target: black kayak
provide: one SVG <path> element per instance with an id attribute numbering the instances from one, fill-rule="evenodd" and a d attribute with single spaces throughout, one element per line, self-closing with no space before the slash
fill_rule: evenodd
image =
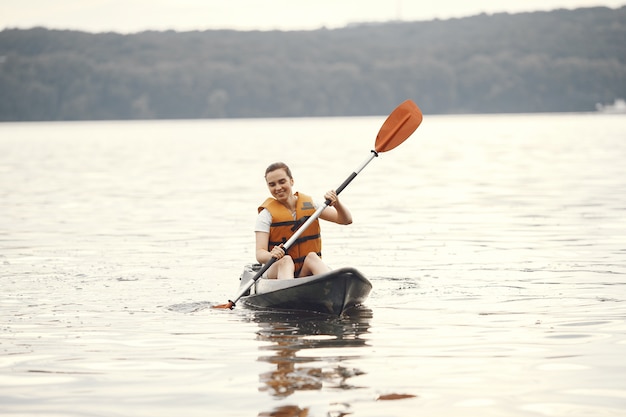
<path id="1" fill-rule="evenodd" d="M 241 302 L 248 307 L 265 309 L 265 308 L 285 310 L 314 312 L 339 316 L 348 310 L 362 304 L 369 294 L 372 288 L 370 281 L 354 268 L 345 267 L 322 274 L 294 279 L 279 280 L 260 277 L 241 298 Z M 260 264 L 245 265 L 240 281 L 240 288 L 245 288 L 261 268 Z"/>

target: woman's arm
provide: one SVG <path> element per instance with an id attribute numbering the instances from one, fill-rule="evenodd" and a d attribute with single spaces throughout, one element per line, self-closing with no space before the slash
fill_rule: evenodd
<path id="1" fill-rule="evenodd" d="M 255 231 L 256 239 L 256 249 L 255 253 L 257 262 L 264 264 L 269 262 L 270 258 L 274 257 L 277 259 L 281 259 L 285 253 L 282 247 L 276 246 L 270 251 L 267 250 L 269 242 L 269 233 L 265 232 Z"/>
<path id="2" fill-rule="evenodd" d="M 325 199 L 330 201 L 330 205 L 321 213 L 320 218 L 329 221 L 344 225 L 352 224 L 352 218 L 351 213 L 347 207 L 340 202 L 336 193 L 334 190 L 331 190 L 326 193 L 324 197 Z"/>
<path id="3" fill-rule="evenodd" d="M 257 262 L 264 264 L 268 262 L 271 257 L 271 253 L 267 250 L 269 241 L 269 233 L 256 231 L 255 233 L 256 239 L 255 253 Z"/>

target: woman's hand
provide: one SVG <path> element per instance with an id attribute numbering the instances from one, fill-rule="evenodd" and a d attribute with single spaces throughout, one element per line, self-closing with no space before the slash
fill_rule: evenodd
<path id="1" fill-rule="evenodd" d="M 339 200 L 337 194 L 335 190 L 331 190 L 325 193 L 324 197 L 329 204 L 319 217 L 322 219 L 340 224 L 346 225 L 352 223 L 352 219 L 350 211 Z"/>
<path id="2" fill-rule="evenodd" d="M 270 256 L 277 259 L 278 260 L 282 258 L 285 254 L 285 253 L 284 249 L 280 246 L 274 246 L 270 252 Z"/>
<path id="3" fill-rule="evenodd" d="M 334 206 L 338 201 L 338 197 L 336 192 L 334 191 L 336 190 L 331 190 L 327 192 L 326 192 L 324 196 L 325 200 L 330 202 L 329 205 L 330 206 Z"/>

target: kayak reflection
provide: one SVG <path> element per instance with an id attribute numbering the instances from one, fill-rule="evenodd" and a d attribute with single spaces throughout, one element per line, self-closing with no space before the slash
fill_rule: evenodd
<path id="1" fill-rule="evenodd" d="M 349 380 L 354 377 L 365 373 L 361 370 L 349 366 L 350 359 L 359 357 L 358 353 L 350 349 L 366 346 L 366 340 L 361 337 L 368 331 L 373 312 L 369 309 L 360 307 L 354 309 L 340 317 L 330 317 L 325 315 L 260 311 L 255 312 L 253 320 L 258 323 L 260 329 L 257 333 L 257 340 L 272 342 L 259 348 L 263 353 L 258 359 L 275 365 L 276 369 L 260 374 L 261 387 L 259 391 L 268 391 L 272 396 L 284 398 L 299 390 L 320 390 L 324 388 L 339 389 L 352 389 L 360 387 L 351 384 Z"/>

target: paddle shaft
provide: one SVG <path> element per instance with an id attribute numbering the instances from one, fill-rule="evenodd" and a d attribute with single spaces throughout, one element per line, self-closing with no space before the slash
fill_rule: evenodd
<path id="1" fill-rule="evenodd" d="M 282 247 L 285 252 L 294 244 L 301 235 L 312 223 L 318 219 L 321 214 L 330 204 L 330 200 L 326 200 L 323 205 L 318 208 L 296 232 L 292 235 L 290 239 L 285 242 Z M 239 300 L 274 263 L 278 259 L 271 257 L 269 261 L 265 263 L 246 286 L 242 289 L 234 300 L 229 300 L 229 303 L 232 304 L 231 309 Z M 337 189 L 335 194 L 339 195 L 350 183 L 378 154 L 376 151 L 372 150 L 371 155 L 353 172 L 348 177 Z"/>
<path id="2" fill-rule="evenodd" d="M 346 188 L 355 177 L 370 163 L 374 158 L 378 156 L 378 152 L 372 150 L 370 155 L 359 167 L 359 168 L 352 173 L 336 190 L 338 196 L 342 190 Z M 331 204 L 327 199 L 326 204 Z"/>

